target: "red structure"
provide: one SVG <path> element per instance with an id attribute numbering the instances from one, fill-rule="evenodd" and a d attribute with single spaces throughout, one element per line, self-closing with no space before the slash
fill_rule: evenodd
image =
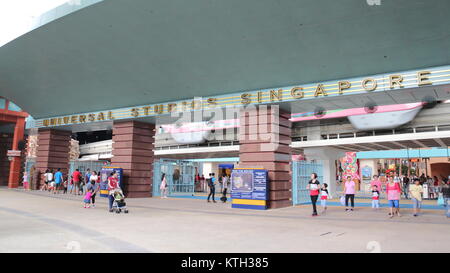
<path id="1" fill-rule="evenodd" d="M 4 125 L 13 124 L 14 129 L 13 132 L 6 132 L 1 134 L 0 143 L 1 148 L 0 155 L 1 176 L 7 178 L 7 184 L 9 188 L 17 188 L 19 185 L 22 163 L 22 159 L 21 152 L 19 152 L 19 143 L 24 140 L 25 120 L 28 116 L 28 113 L 24 112 L 15 104 L 4 98 L 0 97 L 0 125 Z M 8 156 L 8 151 L 17 151 L 10 153 Z M 2 184 L 6 182 L 4 180 Z"/>

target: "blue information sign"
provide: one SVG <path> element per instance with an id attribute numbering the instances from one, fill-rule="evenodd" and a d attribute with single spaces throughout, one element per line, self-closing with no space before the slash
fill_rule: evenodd
<path id="1" fill-rule="evenodd" d="M 100 196 L 103 197 L 108 197 L 109 192 L 108 189 L 108 180 L 107 180 L 111 173 L 114 172 L 118 173 L 118 179 L 120 188 L 123 190 L 122 180 L 122 176 L 123 172 L 122 168 L 107 166 L 109 167 L 103 167 L 100 174 Z"/>
<path id="2" fill-rule="evenodd" d="M 267 209 L 268 191 L 268 179 L 267 170 L 261 169 L 241 169 L 237 168 L 232 171 L 231 178 L 231 196 L 233 200 L 232 203 L 232 207 L 236 208 Z"/>

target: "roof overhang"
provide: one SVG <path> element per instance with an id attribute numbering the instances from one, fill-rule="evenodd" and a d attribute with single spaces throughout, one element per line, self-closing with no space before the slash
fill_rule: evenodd
<path id="1" fill-rule="evenodd" d="M 448 27 L 450 23 L 450 2 L 446 0 L 425 1 L 419 0 L 384 1 L 381 5 L 368 5 L 367 1 L 357 0 L 340 1 L 330 0 L 287 0 L 283 1 L 263 0 L 235 0 L 221 1 L 199 0 L 135 0 L 131 1 L 107 0 L 85 8 L 53 21 L 24 35 L 0 48 L 0 95 L 7 97 L 38 119 L 141 105 L 191 99 L 195 97 L 208 97 L 247 91 L 340 79 L 450 64 Z M 354 107 L 365 96 L 354 100 L 333 100 L 332 105 L 343 105 L 338 108 Z M 377 94 L 380 101 L 390 98 L 388 104 L 395 103 L 389 95 Z M 309 105 L 298 105 L 303 110 Z M 320 103 L 328 104 L 324 98 Z"/>

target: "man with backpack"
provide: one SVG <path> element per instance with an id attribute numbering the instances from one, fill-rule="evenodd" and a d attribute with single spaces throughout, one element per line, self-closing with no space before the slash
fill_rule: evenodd
<path id="1" fill-rule="evenodd" d="M 216 178 L 213 176 L 216 174 L 212 173 L 210 174 L 210 178 L 208 182 L 208 185 L 210 189 L 210 192 L 207 199 L 207 202 L 210 202 L 210 198 L 212 195 L 212 199 L 214 203 L 216 203 L 215 198 L 215 186 Z"/>

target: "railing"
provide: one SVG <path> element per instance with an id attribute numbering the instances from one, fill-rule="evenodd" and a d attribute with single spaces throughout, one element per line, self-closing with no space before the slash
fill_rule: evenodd
<path id="1" fill-rule="evenodd" d="M 192 148 L 211 147 L 217 147 L 228 146 L 239 145 L 239 141 L 226 141 L 222 142 L 209 142 L 201 144 L 189 144 L 175 145 L 165 146 L 155 147 L 155 150 L 170 150 L 188 148 Z"/>
<path id="2" fill-rule="evenodd" d="M 446 125 L 441 125 L 423 126 L 402 128 L 389 130 L 381 130 L 365 132 L 347 132 L 337 133 L 321 134 L 321 140 L 339 139 L 354 138 L 373 136 L 394 135 L 416 133 L 433 132 L 437 132 L 450 131 L 450 124 L 444 124 Z M 305 135 L 293 135 L 293 141 L 308 141 L 308 137 Z"/>

